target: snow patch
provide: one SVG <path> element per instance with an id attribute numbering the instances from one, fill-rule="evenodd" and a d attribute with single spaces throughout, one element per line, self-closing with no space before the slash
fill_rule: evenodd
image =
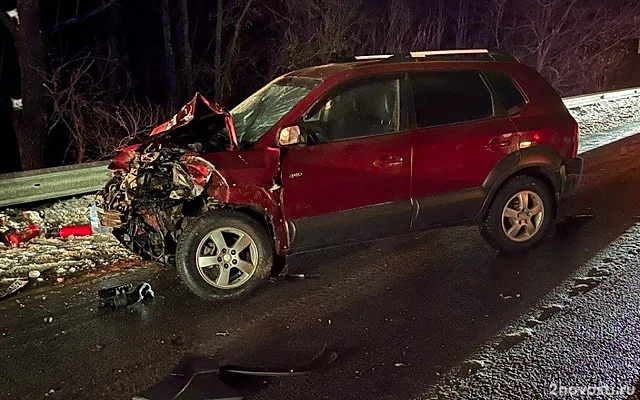
<path id="1" fill-rule="evenodd" d="M 616 141 L 635 134 L 640 133 L 640 97 L 637 96 L 628 98 L 605 101 L 581 107 L 573 108 L 569 110 L 578 123 L 580 130 L 579 149 L 579 153 L 583 153 Z"/>
<path id="2" fill-rule="evenodd" d="M 88 237 L 78 237 L 66 240 L 40 237 L 16 247 L 6 247 L 0 244 L 0 278 L 25 278 L 29 276 L 40 278 L 40 273 L 47 271 L 61 276 L 128 261 L 139 260 L 136 256 L 123 247 L 111 234 L 95 234 Z M 38 225 L 43 233 L 64 226 L 89 224 L 89 208 L 94 196 L 85 196 L 39 206 L 27 211 L 16 209 L 6 209 L 0 212 L 0 234 L 12 231 L 20 231 L 31 223 Z"/>

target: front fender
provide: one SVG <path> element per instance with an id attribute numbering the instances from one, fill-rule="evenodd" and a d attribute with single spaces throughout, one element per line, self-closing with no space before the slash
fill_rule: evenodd
<path id="1" fill-rule="evenodd" d="M 287 254 L 289 250 L 288 235 L 287 227 L 282 216 L 279 204 L 279 188 L 269 189 L 251 184 L 236 184 L 228 185 L 225 180 L 213 182 L 208 191 L 209 197 L 216 203 L 235 208 L 247 208 L 262 215 L 270 226 L 272 232 L 274 236 L 275 247 L 277 254 L 282 255 Z"/>

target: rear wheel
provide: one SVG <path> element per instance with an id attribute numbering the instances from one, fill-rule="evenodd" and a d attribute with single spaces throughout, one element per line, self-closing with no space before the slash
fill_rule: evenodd
<path id="1" fill-rule="evenodd" d="M 535 245 L 547 234 L 554 212 L 554 206 L 553 195 L 547 186 L 540 180 L 530 176 L 523 176 L 513 177 L 502 187 L 495 197 L 488 211 L 484 221 L 480 224 L 480 232 L 491 246 L 501 251 L 512 252 L 525 250 Z"/>
<path id="2" fill-rule="evenodd" d="M 263 226 L 249 216 L 238 212 L 222 210 L 216 210 L 205 213 L 191 221 L 179 239 L 176 255 L 176 265 L 181 277 L 190 290 L 200 297 L 209 300 L 222 300 L 240 297 L 251 292 L 268 278 L 273 264 L 274 251 L 272 242 Z"/>

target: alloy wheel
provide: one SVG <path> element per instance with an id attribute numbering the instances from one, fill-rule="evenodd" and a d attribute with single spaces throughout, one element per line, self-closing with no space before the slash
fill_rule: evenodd
<path id="1" fill-rule="evenodd" d="M 502 216 L 502 225 L 503 231 L 508 238 L 515 242 L 524 242 L 532 238 L 540 229 L 544 220 L 544 205 L 542 200 L 539 195 L 531 191 L 524 190 L 517 193 L 509 199 L 503 209 Z"/>
<path id="2" fill-rule="evenodd" d="M 198 246 L 196 256 L 196 264 L 198 272 L 209 285 L 221 289 L 233 289 L 243 285 L 252 277 L 256 270 L 258 261 L 258 251 L 255 241 L 245 232 L 237 228 L 225 227 L 213 230 L 202 239 Z"/>

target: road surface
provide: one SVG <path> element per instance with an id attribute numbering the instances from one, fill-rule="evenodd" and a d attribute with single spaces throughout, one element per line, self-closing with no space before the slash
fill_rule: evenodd
<path id="1" fill-rule="evenodd" d="M 592 214 L 579 229 L 565 226 L 534 250 L 519 256 L 500 256 L 484 243 L 475 227 L 454 228 L 301 255 L 290 260 L 291 269 L 315 272 L 320 278 L 269 283 L 250 298 L 225 304 L 210 304 L 193 297 L 180 282 L 174 270 L 154 265 L 107 276 L 26 291 L 0 303 L 1 399 L 126 399 L 164 377 L 186 352 L 215 355 L 223 363 L 254 365 L 287 365 L 312 356 L 326 345 L 338 350 L 339 358 L 332 366 L 307 376 L 265 380 L 254 399 L 392 399 L 429 398 L 435 387 L 511 325 L 540 306 L 545 297 L 570 283 L 600 252 L 640 221 L 640 137 L 634 136 L 585 153 L 585 173 L 579 193 L 562 208 L 567 215 Z M 541 338 L 547 338 L 526 353 L 545 366 L 545 343 L 562 343 L 561 336 L 554 337 L 551 325 L 563 320 L 565 328 L 593 337 L 602 326 L 596 309 L 609 307 L 608 298 L 619 302 L 615 274 L 605 278 L 610 282 L 572 299 L 599 299 L 596 308 L 584 313 L 557 313 L 534 329 L 541 333 L 516 344 L 504 353 L 517 362 L 526 359 L 520 351 Z M 152 302 L 117 311 L 98 310 L 95 292 L 100 287 L 114 283 L 149 281 L 158 295 Z M 632 385 L 640 370 L 640 360 L 622 365 Z M 637 336 L 624 337 L 623 350 L 635 355 L 640 347 Z M 544 397 L 547 387 L 528 387 L 530 398 Z M 630 314 L 625 326 L 639 326 L 636 314 Z M 629 272 L 638 266 L 621 264 L 617 273 Z M 602 370 L 607 370 L 607 360 L 597 360 Z M 454 391 L 439 395 L 453 399 Z M 451 380 L 443 391 L 456 387 Z M 519 370 L 535 369 L 522 363 Z M 553 365 L 545 373 L 553 374 Z M 467 397 L 462 390 L 457 397 Z"/>

